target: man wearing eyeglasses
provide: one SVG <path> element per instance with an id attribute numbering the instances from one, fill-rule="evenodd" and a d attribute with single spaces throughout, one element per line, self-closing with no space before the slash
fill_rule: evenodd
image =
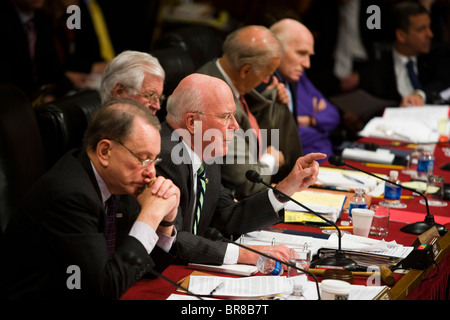
<path id="1" fill-rule="evenodd" d="M 166 97 L 162 94 L 164 85 L 165 73 L 162 67 L 157 59 L 149 54 L 144 52 L 132 51 L 124 51 L 109 62 L 102 76 L 102 82 L 100 92 L 102 102 L 107 101 L 113 97 L 125 97 L 130 98 L 140 103 L 146 107 L 155 115 L 157 111 L 161 109 L 161 105 Z"/>
<path id="2" fill-rule="evenodd" d="M 218 241 L 212 241 L 202 237 L 208 228 L 216 228 L 223 234 L 236 240 L 241 234 L 266 228 L 281 221 L 279 213 L 285 205 L 274 196 L 272 190 L 261 192 L 240 201 L 235 201 L 232 192 L 222 184 L 220 163 L 229 150 L 229 144 L 233 139 L 234 133 L 239 127 L 235 117 L 236 107 L 231 89 L 223 80 L 203 74 L 192 74 L 183 79 L 168 100 L 166 121 L 162 123 L 161 134 L 161 155 L 162 161 L 157 167 L 157 173 L 175 182 L 180 189 L 180 212 L 176 219 L 177 241 L 181 259 L 185 263 L 232 264 L 236 263 L 255 264 L 259 256 L 247 250 Z M 298 159 L 294 168 L 288 176 L 278 184 L 277 188 L 289 195 L 306 188 L 316 180 L 318 172 L 317 160 L 326 156 L 319 153 L 308 155 Z M 289 250 L 285 245 L 257 246 L 257 249 L 287 261 L 289 257 Z"/>
<path id="3" fill-rule="evenodd" d="M 172 261 L 177 251 L 173 246 L 176 236 L 174 222 L 178 211 L 180 191 L 169 179 L 156 175 L 155 164 L 160 161 L 159 157 L 161 142 L 158 119 L 146 108 L 130 99 L 113 99 L 102 107 L 92 118 L 85 134 L 84 148 L 66 155 L 46 174 L 37 182 L 24 200 L 21 208 L 10 220 L 2 244 L 0 271 L 0 297 L 8 299 L 118 299 L 123 293 L 146 273 L 153 269 L 161 271 Z"/>

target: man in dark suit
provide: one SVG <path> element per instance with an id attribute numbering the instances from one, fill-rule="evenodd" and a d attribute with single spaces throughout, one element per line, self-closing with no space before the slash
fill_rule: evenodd
<path id="1" fill-rule="evenodd" d="M 53 36 L 53 31 L 49 19 L 41 10 L 44 1 L 2 0 L 0 4 L 0 37 L 2 41 L 2 50 L 0 50 L 0 82 L 7 82 L 15 85 L 23 91 L 32 100 L 34 105 L 43 103 L 64 95 L 72 86 L 67 78 L 65 78 L 63 68 L 58 62 Z"/>
<path id="2" fill-rule="evenodd" d="M 277 182 L 286 176 L 294 165 L 296 160 L 303 153 L 299 137 L 295 134 L 296 126 L 286 106 L 279 104 L 276 98 L 277 92 L 276 88 L 267 91 L 264 96 L 254 89 L 262 82 L 268 83 L 279 64 L 281 56 L 281 45 L 274 35 L 265 27 L 250 25 L 237 30 L 227 36 L 223 46 L 224 53 L 221 57 L 202 66 L 197 72 L 216 77 L 225 81 L 232 90 L 236 108 L 236 119 L 242 131 L 236 133 L 236 139 L 244 139 L 242 132 L 251 133 L 248 137 L 249 141 L 245 148 L 239 149 L 234 148 L 234 155 L 237 161 L 232 164 L 225 163 L 222 167 L 222 177 L 224 185 L 235 193 L 235 198 L 242 199 L 263 190 L 260 185 L 254 185 L 245 179 L 245 172 L 251 169 L 261 174 L 266 182 L 270 183 L 273 178 Z M 267 139 L 262 135 L 258 135 L 264 128 L 267 135 Z M 279 133 L 278 139 L 272 139 L 272 133 Z M 256 150 L 251 148 L 252 144 L 260 147 Z M 256 143 L 251 144 L 252 140 L 258 139 Z M 277 178 L 272 176 L 279 172 Z M 256 133 L 251 134 L 252 130 Z"/>
<path id="3" fill-rule="evenodd" d="M 393 19 L 395 26 L 395 38 L 392 50 L 388 50 L 378 61 L 361 69 L 360 74 L 360 87 L 375 96 L 385 99 L 398 101 L 399 106 L 422 106 L 426 104 L 439 104 L 442 100 L 439 93 L 450 86 L 450 78 L 448 70 L 450 70 L 450 51 L 445 46 L 432 47 L 433 34 L 431 30 L 431 19 L 426 9 L 416 2 L 405 2 L 394 6 Z"/>
<path id="4" fill-rule="evenodd" d="M 221 163 L 228 152 L 229 145 L 233 138 L 233 132 L 239 128 L 235 117 L 236 107 L 231 89 L 223 80 L 203 74 L 192 74 L 182 80 L 169 99 L 167 105 L 167 121 L 163 123 L 161 131 L 162 141 L 161 157 L 163 161 L 157 167 L 158 174 L 175 181 L 181 192 L 180 201 L 181 213 L 177 217 L 176 226 L 178 231 L 177 238 L 181 258 L 186 262 L 226 264 L 238 263 L 255 264 L 259 256 L 249 251 L 217 241 L 211 241 L 203 237 L 207 229 L 211 227 L 216 228 L 226 236 L 235 239 L 244 233 L 265 228 L 281 221 L 279 213 L 285 205 L 275 198 L 272 190 L 262 192 L 236 202 L 231 191 L 223 186 L 221 176 Z M 318 164 L 316 160 L 326 156 L 322 154 L 312 154 L 298 159 L 293 171 L 276 187 L 289 195 L 302 190 L 315 181 L 318 173 Z M 289 252 L 284 245 L 260 246 L 259 250 L 272 254 L 283 260 L 289 259 Z M 233 161 L 232 155 L 228 160 Z"/>
<path id="5" fill-rule="evenodd" d="M 160 145 L 159 122 L 149 110 L 130 99 L 116 99 L 106 104 L 93 117 L 86 132 L 84 149 L 68 153 L 46 174 L 37 182 L 23 201 L 22 208 L 10 219 L 2 244 L 0 274 L 1 297 L 9 299 L 85 299 L 90 298 L 117 299 L 133 284 L 153 268 L 161 270 L 173 260 L 177 248 L 172 247 L 176 234 L 173 225 L 177 214 L 179 201 L 179 190 L 170 180 L 156 176 L 155 165 L 159 160 Z"/>

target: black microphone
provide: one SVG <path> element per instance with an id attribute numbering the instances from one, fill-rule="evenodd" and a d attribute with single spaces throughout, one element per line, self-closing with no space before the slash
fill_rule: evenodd
<path id="1" fill-rule="evenodd" d="M 287 266 L 295 269 L 301 272 L 306 273 L 314 278 L 316 285 L 317 292 L 318 296 L 318 300 L 321 300 L 320 291 L 319 285 L 316 276 L 312 273 L 304 269 L 298 267 L 293 263 L 287 263 L 275 257 L 241 244 L 230 240 L 224 237 L 217 229 L 213 228 L 209 228 L 204 231 L 203 237 L 215 241 L 222 241 L 237 245 L 238 246 L 255 253 L 265 257 L 273 260 Z"/>
<path id="2" fill-rule="evenodd" d="M 359 270 L 359 269 L 355 261 L 346 257 L 341 245 L 341 239 L 342 235 L 341 231 L 335 223 L 316 212 L 287 195 L 282 192 L 274 187 L 271 186 L 264 182 L 260 175 L 255 170 L 249 170 L 246 172 L 246 176 L 249 181 L 257 183 L 261 183 L 274 191 L 278 196 L 278 198 L 284 201 L 291 201 L 295 203 L 309 212 L 313 214 L 322 219 L 336 228 L 338 233 L 338 249 L 336 251 L 334 256 L 322 258 L 311 262 L 311 266 L 315 268 L 327 268 L 327 266 L 337 266 L 341 267 L 346 270 L 355 271 Z"/>
<path id="3" fill-rule="evenodd" d="M 425 202 L 427 214 L 424 220 L 425 221 L 409 224 L 401 228 L 403 232 L 417 235 L 421 234 L 434 226 L 438 231 L 441 236 L 446 234 L 447 230 L 444 226 L 435 222 L 434 217 L 430 212 L 427 198 L 421 191 L 401 185 L 397 185 L 402 188 L 413 192 L 418 194 L 422 196 Z M 391 181 L 387 180 L 367 171 L 358 168 L 348 164 L 339 156 L 333 155 L 328 158 L 329 163 L 335 166 L 346 166 L 353 169 L 364 173 L 389 183 L 393 183 Z"/>
<path id="4" fill-rule="evenodd" d="M 160 278 L 174 286 L 184 291 L 188 294 L 192 296 L 194 296 L 200 300 L 204 300 L 202 297 L 190 291 L 186 288 L 174 281 L 161 274 L 161 273 L 151 268 L 146 268 L 145 270 L 154 276 L 158 278 Z M 137 255 L 133 252 L 124 252 L 122 255 L 122 259 L 127 263 L 132 266 L 142 267 L 142 259 Z"/>

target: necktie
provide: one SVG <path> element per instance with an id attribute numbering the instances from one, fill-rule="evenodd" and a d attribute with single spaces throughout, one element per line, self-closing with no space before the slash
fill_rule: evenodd
<path id="1" fill-rule="evenodd" d="M 206 188 L 206 176 L 204 167 L 203 162 L 200 167 L 197 171 L 197 203 L 195 217 L 194 216 L 193 233 L 197 234 L 203 202 L 204 197 Z"/>
<path id="2" fill-rule="evenodd" d="M 254 131 L 257 138 L 257 142 L 258 150 L 260 150 L 260 143 L 261 143 L 260 139 L 260 135 L 259 126 L 256 119 L 252 113 L 250 112 L 248 104 L 247 104 L 245 99 L 244 96 L 241 95 L 239 99 L 243 109 L 246 113 L 249 119 L 250 123 L 251 126 Z"/>
<path id="3" fill-rule="evenodd" d="M 31 59 L 34 60 L 36 43 L 37 35 L 35 25 L 32 19 L 29 19 L 26 24 L 27 35 L 28 39 L 29 52 L 30 56 Z"/>
<path id="4" fill-rule="evenodd" d="M 114 253 L 115 248 L 116 232 L 116 218 L 117 208 L 116 199 L 114 195 L 110 195 L 112 196 L 106 201 L 106 241 L 107 247 L 109 254 L 109 259 L 111 259 Z"/>
<path id="5" fill-rule="evenodd" d="M 89 3 L 89 9 L 96 34 L 99 42 L 100 48 L 100 52 L 101 56 L 105 61 L 109 61 L 114 58 L 115 54 L 110 38 L 107 26 L 101 9 L 96 0 L 90 0 Z"/>
<path id="6" fill-rule="evenodd" d="M 408 76 L 415 91 L 416 90 L 422 90 L 422 87 L 418 78 L 417 74 L 415 73 L 414 66 L 414 62 L 411 60 L 409 60 L 406 65 L 408 74 Z"/>

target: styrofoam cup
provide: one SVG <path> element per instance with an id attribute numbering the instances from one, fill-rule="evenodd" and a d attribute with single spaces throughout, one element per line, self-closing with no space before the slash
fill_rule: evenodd
<path id="1" fill-rule="evenodd" d="M 321 286 L 320 284 L 321 292 L 321 300 L 348 300 L 351 286 L 348 282 L 340 280 L 329 279 L 321 280 Z"/>
<path id="2" fill-rule="evenodd" d="M 353 233 L 355 235 L 366 237 L 368 237 L 374 214 L 374 211 L 369 209 L 355 208 L 352 211 Z"/>

